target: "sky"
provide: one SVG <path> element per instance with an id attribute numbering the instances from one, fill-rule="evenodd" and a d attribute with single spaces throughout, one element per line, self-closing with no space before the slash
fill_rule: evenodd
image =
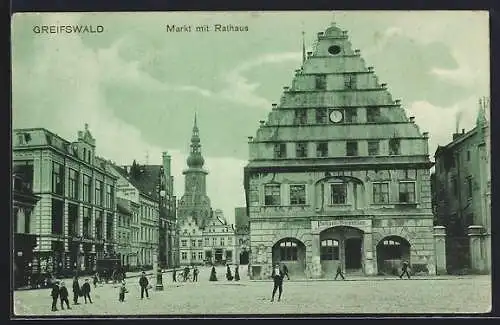
<path id="1" fill-rule="evenodd" d="M 317 33 L 326 29 L 334 19 L 340 28 L 347 30 L 353 48 L 358 48 L 367 64 L 372 66 L 381 83 L 386 83 L 394 99 L 400 99 L 409 117 L 413 115 L 422 132 L 429 132 L 429 151 L 432 160 L 437 146 L 450 142 L 453 131 L 474 128 L 480 96 L 489 96 L 489 23 L 488 12 L 472 11 L 423 12 L 415 11 L 352 11 L 346 12 L 297 11 L 289 12 L 76 13 L 22 13 L 14 15 L 12 25 L 12 128 L 43 127 L 71 141 L 76 140 L 77 133 L 87 122 L 96 142 L 96 154 L 119 164 L 131 164 L 134 159 L 139 163 L 160 164 L 163 150 L 171 154 L 175 191 L 179 199 L 185 186 L 181 171 L 185 169 L 194 116 L 197 112 L 203 154 L 207 171 L 207 191 L 214 209 L 222 209 L 227 220 L 234 223 L 234 207 L 245 206 L 243 183 L 243 168 L 248 162 L 248 136 L 255 136 L 260 120 L 266 120 L 273 103 L 278 103 L 284 86 L 290 86 L 295 70 L 300 67 L 302 56 L 302 31 L 304 31 L 306 50 L 311 49 Z M 74 25 L 102 26 L 102 33 L 35 33 L 36 27 Z M 221 32 L 194 32 L 195 26 L 213 24 L 247 26 L 249 31 Z M 193 32 L 167 32 L 166 24 L 191 25 Z"/>

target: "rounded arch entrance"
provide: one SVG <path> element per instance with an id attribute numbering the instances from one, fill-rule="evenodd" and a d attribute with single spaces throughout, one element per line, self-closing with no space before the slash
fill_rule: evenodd
<path id="1" fill-rule="evenodd" d="M 322 272 L 326 274 L 331 273 L 335 273 L 339 265 L 346 272 L 362 272 L 364 260 L 363 259 L 363 246 L 364 232 L 360 229 L 348 226 L 334 226 L 326 229 L 320 232 L 320 257 Z"/>
<path id="2" fill-rule="evenodd" d="M 273 264 L 279 262 L 287 266 L 290 275 L 299 273 L 302 274 L 304 273 L 306 265 L 306 247 L 304 243 L 296 238 L 291 237 L 287 237 L 281 239 L 274 244 L 272 248 L 272 258 Z"/>
<path id="3" fill-rule="evenodd" d="M 402 237 L 394 235 L 383 237 L 379 242 L 376 247 L 377 259 L 377 268 L 379 274 L 386 274 L 397 275 L 400 271 L 401 266 L 403 261 L 407 261 L 410 262 L 410 257 L 411 245 L 408 240 Z"/>

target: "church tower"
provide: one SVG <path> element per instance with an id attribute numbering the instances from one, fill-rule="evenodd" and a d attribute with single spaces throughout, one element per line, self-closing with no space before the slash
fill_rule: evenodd
<path id="1" fill-rule="evenodd" d="M 198 227 L 204 228 L 206 220 L 210 218 L 211 211 L 210 200 L 206 193 L 206 175 L 209 173 L 203 168 L 204 164 L 204 159 L 201 153 L 201 147 L 196 115 L 195 115 L 190 148 L 191 146 L 190 154 L 187 160 L 188 169 L 183 171 L 183 175 L 185 175 L 185 187 L 184 194 L 180 201 L 178 209 L 178 216 L 181 223 L 189 217 L 192 217 L 195 221 Z"/>

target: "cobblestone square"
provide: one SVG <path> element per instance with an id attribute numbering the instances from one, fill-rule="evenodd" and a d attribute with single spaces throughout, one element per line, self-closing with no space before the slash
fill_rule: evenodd
<path id="1" fill-rule="evenodd" d="M 93 304 L 80 304 L 69 310 L 50 311 L 51 300 L 49 289 L 18 291 L 14 292 L 15 316 L 48 315 L 58 317 L 70 317 L 74 315 L 175 315 L 186 314 L 201 315 L 234 314 L 301 314 L 314 313 L 322 314 L 365 313 L 479 313 L 488 312 L 491 307 L 491 281 L 489 276 L 472 276 L 464 278 L 437 278 L 421 279 L 416 277 L 409 280 L 373 278 L 348 279 L 344 281 L 317 281 L 285 280 L 283 296 L 281 302 L 270 302 L 273 281 L 249 281 L 245 271 L 241 271 L 242 280 L 238 282 L 227 282 L 224 277 L 224 268 L 217 270 L 218 282 L 209 282 L 209 269 L 202 269 L 198 283 L 172 283 L 170 273 L 164 276 L 165 290 L 158 292 L 150 290 L 150 299 L 141 300 L 138 284 L 138 278 L 128 278 L 127 285 L 129 292 L 124 303 L 118 302 L 118 289 L 109 284 L 92 290 Z"/>

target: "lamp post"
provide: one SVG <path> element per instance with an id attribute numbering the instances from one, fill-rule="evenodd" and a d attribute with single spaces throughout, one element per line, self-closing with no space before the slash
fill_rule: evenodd
<path id="1" fill-rule="evenodd" d="M 159 209 L 158 212 L 157 235 L 157 242 L 155 255 L 156 257 L 154 266 L 156 269 L 156 283 L 155 290 L 160 291 L 164 289 L 162 281 L 162 272 L 159 261 L 160 261 L 159 252 L 160 254 L 160 234 L 161 220 L 163 201 L 166 195 L 166 191 L 164 189 L 162 180 L 163 172 L 163 167 L 160 168 L 158 187 L 158 198 L 159 202 L 158 205 Z"/>

